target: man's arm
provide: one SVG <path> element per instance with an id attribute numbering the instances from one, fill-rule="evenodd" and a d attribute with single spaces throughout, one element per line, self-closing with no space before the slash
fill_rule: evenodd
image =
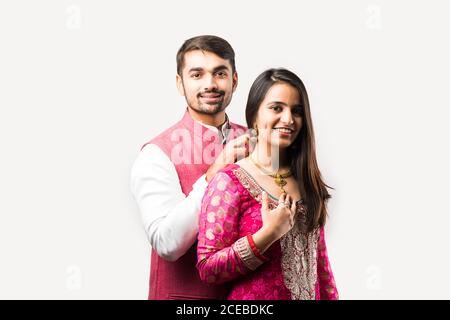
<path id="1" fill-rule="evenodd" d="M 148 238 L 151 245 L 161 257 L 169 261 L 175 261 L 187 252 L 197 239 L 198 227 L 198 214 L 200 210 L 201 201 L 207 186 L 205 175 L 201 176 L 193 186 L 193 189 L 187 197 L 182 192 L 177 173 L 173 164 L 164 152 L 157 145 L 149 144 L 142 149 L 133 165 L 131 172 L 131 189 L 140 211 Z"/>

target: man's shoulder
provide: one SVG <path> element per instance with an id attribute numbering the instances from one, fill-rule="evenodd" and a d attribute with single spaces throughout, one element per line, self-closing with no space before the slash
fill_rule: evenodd
<path id="1" fill-rule="evenodd" d="M 170 141 L 170 138 L 173 133 L 173 131 L 181 126 L 181 121 L 179 121 L 174 124 L 168 128 L 165 129 L 154 137 L 152 138 L 142 145 L 141 150 L 147 145 L 151 144 L 155 144 L 160 146 L 160 142 L 165 141 Z"/>
<path id="2" fill-rule="evenodd" d="M 244 126 L 240 125 L 236 123 L 230 122 L 229 124 L 229 128 L 230 132 L 229 132 L 227 140 L 229 141 L 230 140 L 238 137 L 247 133 L 248 132 L 248 128 Z"/>
<path id="3" fill-rule="evenodd" d="M 230 121 L 230 127 L 233 129 L 237 129 L 245 131 L 249 129 L 245 126 L 235 123 Z"/>

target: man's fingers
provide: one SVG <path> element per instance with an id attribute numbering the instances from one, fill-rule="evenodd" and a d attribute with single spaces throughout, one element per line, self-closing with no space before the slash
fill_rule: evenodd
<path id="1" fill-rule="evenodd" d="M 250 135 L 248 134 L 244 134 L 237 138 L 236 138 L 229 142 L 232 143 L 233 147 L 238 148 L 236 147 L 241 147 L 243 145 L 248 144 L 250 137 Z"/>
<path id="2" fill-rule="evenodd" d="M 248 156 L 248 148 L 246 147 L 235 148 L 235 159 L 236 161 L 244 158 Z"/>
<path id="3" fill-rule="evenodd" d="M 249 153 L 249 146 L 250 134 L 245 134 L 228 142 L 226 146 L 222 151 L 223 156 L 225 163 L 231 163 L 236 162 L 237 159 L 241 159 L 246 157 Z"/>
<path id="4" fill-rule="evenodd" d="M 252 152 L 255 148 L 257 142 L 257 138 L 255 137 L 251 137 L 249 140 L 249 145 L 248 143 L 249 149 L 249 153 Z"/>

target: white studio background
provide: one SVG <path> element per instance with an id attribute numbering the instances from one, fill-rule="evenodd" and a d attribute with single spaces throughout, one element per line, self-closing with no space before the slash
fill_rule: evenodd
<path id="1" fill-rule="evenodd" d="M 235 49 L 240 83 L 228 111 L 231 119 L 243 125 L 246 99 L 250 85 L 259 73 L 270 67 L 288 67 L 303 79 L 309 91 L 317 143 L 319 164 L 327 183 L 334 187 L 327 233 L 329 255 L 342 299 L 449 299 L 450 280 L 444 274 L 450 268 L 448 191 L 450 154 L 448 150 L 450 99 L 448 93 L 450 68 L 449 19 L 450 6 L 447 1 L 366 0 L 322 1 L 177 1 L 47 0 L 35 1 L 1 0 L 0 5 L 0 299 L 145 299 L 147 295 L 150 251 L 137 208 L 129 190 L 129 170 L 142 144 L 182 117 L 185 102 L 175 88 L 175 53 L 186 38 L 202 34 L 215 34 L 228 40 Z"/>

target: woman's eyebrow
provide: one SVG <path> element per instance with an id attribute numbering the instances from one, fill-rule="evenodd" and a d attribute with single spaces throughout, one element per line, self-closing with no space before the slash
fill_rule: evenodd
<path id="1" fill-rule="evenodd" d="M 288 106 L 288 104 L 284 102 L 278 101 L 272 101 L 268 103 L 269 105 L 276 104 L 280 104 L 284 106 Z M 302 107 L 302 105 L 303 104 L 300 103 L 292 105 L 292 108 L 295 108 Z"/>
<path id="2" fill-rule="evenodd" d="M 283 102 L 279 101 L 272 101 L 267 104 L 280 104 L 286 106 L 287 106 L 287 104 Z"/>

